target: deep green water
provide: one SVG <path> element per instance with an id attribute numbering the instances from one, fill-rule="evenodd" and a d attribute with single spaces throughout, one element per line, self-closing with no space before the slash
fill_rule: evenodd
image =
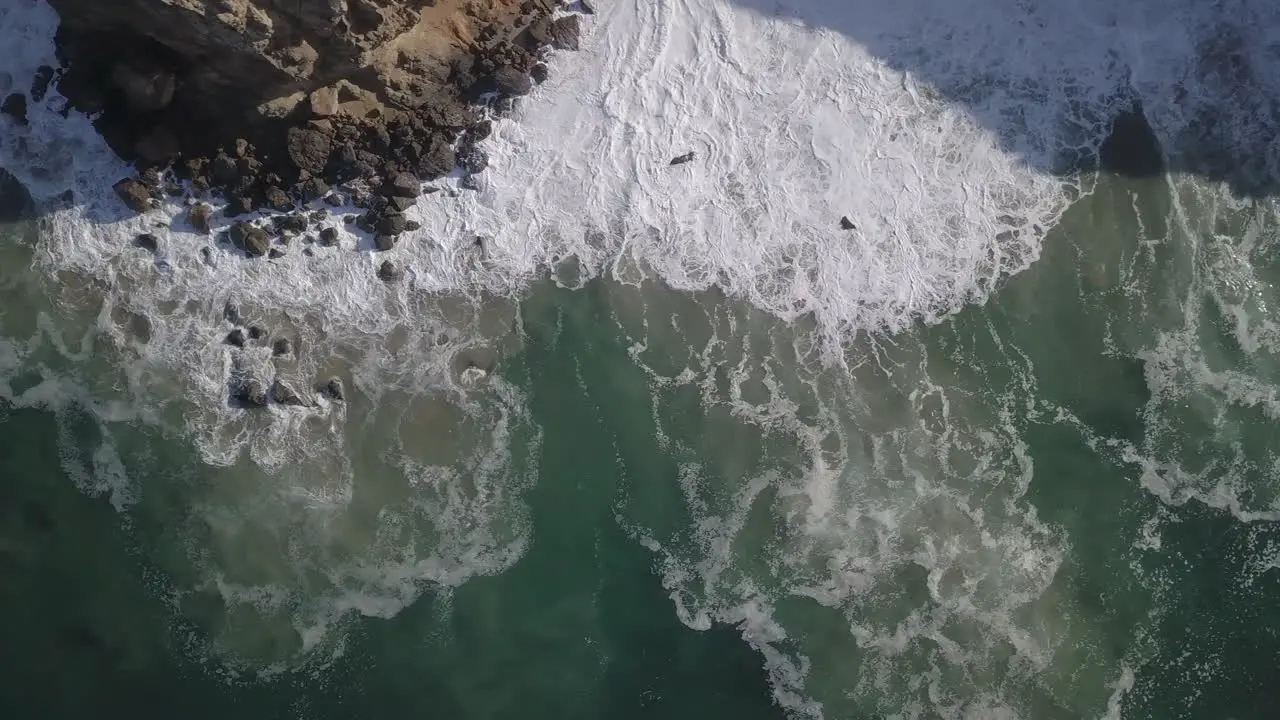
<path id="1" fill-rule="evenodd" d="M 5 718 L 123 717 L 254 718 L 778 718 L 820 702 L 825 717 L 1262 718 L 1280 717 L 1280 484 L 1277 480 L 1279 232 L 1274 207 L 1236 204 L 1184 181 L 1102 182 L 1050 235 L 1039 262 L 1004 285 L 991 302 L 905 334 L 856 338 L 840 367 L 816 362 L 802 326 L 788 326 L 726 299 L 595 281 L 579 291 L 541 284 L 518 306 L 520 338 L 501 353 L 494 372 L 512 391 L 485 395 L 476 413 L 516 401 L 527 421 L 513 422 L 504 474 L 462 458 L 445 486 L 410 482 L 374 460 L 353 460 L 353 494 L 314 525 L 305 510 L 275 516 L 271 479 L 248 466 L 206 468 L 181 433 L 132 419 L 107 422 L 67 401 L 37 402 L 41 380 L 92 377 L 90 397 L 111 396 L 110 352 L 57 350 L 60 322 L 93 339 L 95 324 L 50 301 L 52 284 L 24 270 L 29 254 L 13 231 L 5 249 L 2 331 L 18 352 L 0 413 L 0 710 Z M 326 574 L 324 567 L 385 563 L 384 540 L 462 565 L 481 554 L 474 524 L 518 548 L 518 560 L 456 583 L 408 579 L 418 598 L 400 611 L 338 613 L 314 647 L 299 639 L 360 572 Z M 377 413 L 354 398 L 342 432 L 352 457 L 379 457 Z M 436 448 L 468 442 L 465 426 L 400 416 L 400 439 Z M 479 514 L 450 525 L 451 511 L 410 523 L 396 508 L 429 508 L 454 485 Z M 282 604 L 233 603 L 211 587 L 213 574 L 229 585 L 288 588 Z M 95 479 L 112 477 L 115 456 L 128 475 L 129 499 L 103 491 Z M 262 521 L 228 529 L 213 520 L 230 514 Z"/>

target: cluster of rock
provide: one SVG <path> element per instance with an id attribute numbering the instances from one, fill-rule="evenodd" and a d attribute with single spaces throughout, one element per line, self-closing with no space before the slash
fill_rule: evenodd
<path id="1" fill-rule="evenodd" d="M 580 16 L 563 13 L 556 0 L 87 0 L 50 0 L 62 19 L 58 37 L 61 70 L 43 69 L 30 95 L 39 102 L 53 81 L 73 109 L 94 115 L 97 129 L 120 156 L 135 163 L 140 175 L 117 183 L 116 192 L 133 211 L 145 212 L 166 195 L 181 195 L 183 185 L 157 181 L 168 170 L 198 195 L 221 195 L 228 217 L 263 209 L 288 212 L 342 188 L 352 197 L 370 201 L 363 222 L 385 250 L 408 224 L 402 213 L 423 190 L 421 184 L 461 169 L 465 188 L 489 163 L 479 144 L 490 132 L 489 114 L 500 113 L 547 76 L 546 55 L 553 49 L 577 49 Z M 17 93 L 0 103 L 3 111 L 25 122 L 27 97 Z M 253 256 L 263 247 L 251 231 L 244 249 Z M 590 13 L 590 6 L 577 2 L 573 9 Z"/>
<path id="2" fill-rule="evenodd" d="M 272 402 L 286 406 L 301 407 L 314 405 L 318 396 L 341 403 L 346 400 L 345 386 L 339 378 L 331 378 L 315 386 L 313 396 L 299 391 L 283 377 L 277 377 L 268 384 L 260 380 L 240 362 L 237 356 L 233 363 L 228 390 L 230 400 L 236 405 L 246 408 L 263 408 Z M 226 344 L 242 350 L 254 345 L 269 346 L 273 360 L 295 355 L 297 349 L 294 342 L 283 336 L 272 338 L 267 330 L 260 325 L 246 324 L 237 307 L 229 303 L 224 309 L 224 318 L 233 327 L 224 340 Z"/>

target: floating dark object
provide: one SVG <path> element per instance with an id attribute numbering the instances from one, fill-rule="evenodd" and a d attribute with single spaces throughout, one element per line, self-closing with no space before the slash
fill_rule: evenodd
<path id="1" fill-rule="evenodd" d="M 668 164 L 672 166 L 685 164 L 691 162 L 695 157 L 695 151 L 691 151 L 675 157 Z"/>
<path id="2" fill-rule="evenodd" d="M 842 216 L 840 220 L 840 225 L 841 229 L 848 230 L 856 230 L 856 225 L 846 216 Z"/>

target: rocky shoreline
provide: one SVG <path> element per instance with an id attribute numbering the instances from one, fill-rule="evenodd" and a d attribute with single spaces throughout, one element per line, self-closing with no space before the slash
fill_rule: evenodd
<path id="1" fill-rule="evenodd" d="M 491 122 L 548 75 L 545 61 L 552 50 L 577 50 L 580 14 L 594 12 L 585 1 L 562 7 L 556 0 L 112 0 L 48 0 L 61 18 L 57 41 L 61 69 L 41 68 L 28 94 L 15 93 L 0 101 L 0 111 L 25 124 L 27 102 L 41 102 L 52 86 L 67 99 L 65 110 L 85 112 L 114 151 L 137 168 L 138 174 L 113 183 L 117 195 L 133 212 L 146 213 L 166 198 L 187 200 L 192 227 L 208 234 L 214 202 L 228 219 L 259 210 L 283 213 L 264 224 L 235 223 L 226 239 L 250 258 L 272 255 L 272 237 L 305 231 L 318 206 L 354 204 L 367 210 L 354 224 L 373 236 L 376 250 L 389 250 L 413 224 L 402 212 L 435 188 L 423 184 L 454 173 L 463 188 L 475 188 L 489 161 L 479 143 L 490 134 Z M 384 280 L 397 277 L 394 267 L 382 269 Z"/>
<path id="2" fill-rule="evenodd" d="M 480 143 L 490 134 L 492 120 L 509 112 L 514 101 L 548 78 L 546 61 L 553 50 L 577 50 L 580 15 L 594 12 L 586 1 L 563 6 L 554 0 L 47 0 L 61 18 L 56 44 L 61 68 L 41 67 L 28 91 L 0 99 L 0 112 L 25 125 L 29 104 L 43 102 L 54 87 L 66 100 L 62 113 L 85 112 L 114 152 L 136 168 L 135 176 L 105 180 L 130 210 L 145 215 L 167 201 L 185 204 L 189 228 L 217 241 L 199 251 L 206 256 L 218 246 L 251 262 L 284 256 L 295 237 L 305 249 L 338 245 L 339 234 L 329 214 L 343 206 L 343 221 L 368 234 L 374 251 L 387 251 L 418 225 L 404 213 L 424 196 L 443 189 L 431 182 L 450 175 L 462 189 L 476 189 L 489 161 Z M 229 330 L 222 341 L 235 353 L 226 391 L 229 404 L 244 408 L 312 405 L 319 396 L 339 403 L 347 398 L 341 379 L 327 379 L 307 393 L 280 377 L 263 381 L 241 361 L 248 347 L 269 347 L 273 359 L 291 357 L 297 350 L 287 338 L 246 322 L 230 302 L 223 314 Z M 385 259 L 373 270 L 383 283 L 402 279 L 404 269 Z M 161 238 L 146 232 L 135 237 L 134 246 L 157 253 Z M 31 203 L 15 194 L 5 215 L 29 214 Z"/>

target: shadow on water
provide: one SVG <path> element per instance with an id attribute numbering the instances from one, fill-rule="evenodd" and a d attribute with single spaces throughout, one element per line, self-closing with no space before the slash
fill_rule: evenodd
<path id="1" fill-rule="evenodd" d="M 975 122 L 997 135 L 1004 150 L 1022 156 L 1034 170 L 1058 175 L 1099 169 L 1128 177 L 1148 177 L 1169 170 L 1227 184 L 1236 196 L 1259 198 L 1280 193 L 1280 81 L 1280 6 L 1263 0 L 1200 0 L 1056 3 L 1027 0 L 915 0 L 900 4 L 869 0 L 727 0 L 737 6 L 770 17 L 840 33 L 890 68 L 904 73 L 968 112 Z"/>

